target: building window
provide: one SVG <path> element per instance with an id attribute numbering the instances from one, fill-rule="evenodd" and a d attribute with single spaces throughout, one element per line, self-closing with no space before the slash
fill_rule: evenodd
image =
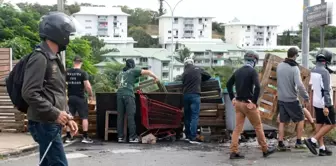
<path id="1" fill-rule="evenodd" d="M 117 23 L 115 22 L 113 24 L 115 28 L 117 25 Z"/>
<path id="2" fill-rule="evenodd" d="M 126 62 L 126 58 L 123 58 L 123 62 Z"/>
<path id="3" fill-rule="evenodd" d="M 168 33 L 171 33 L 171 30 L 169 30 Z"/>
<path id="4" fill-rule="evenodd" d="M 202 22 L 202 18 L 199 18 L 199 24 L 203 23 Z"/>
<path id="5" fill-rule="evenodd" d="M 178 18 L 174 18 L 174 24 L 178 24 Z"/>
<path id="6" fill-rule="evenodd" d="M 117 19 L 117 16 L 114 16 L 114 19 Z"/>
<path id="7" fill-rule="evenodd" d="M 91 26 L 87 26 L 87 27 L 84 28 L 86 29 L 92 29 L 92 27 Z"/>
<path id="8" fill-rule="evenodd" d="M 140 62 L 148 62 L 148 58 L 140 58 Z"/>
<path id="9" fill-rule="evenodd" d="M 242 28 L 245 28 L 243 25 Z"/>
<path id="10" fill-rule="evenodd" d="M 177 67 L 176 70 L 179 71 L 180 71 L 180 67 Z"/>
<path id="11" fill-rule="evenodd" d="M 171 39 L 171 37 L 168 37 L 168 39 Z"/>
<path id="12" fill-rule="evenodd" d="M 205 17 L 205 21 L 208 21 L 207 17 L 206 19 Z"/>
<path id="13" fill-rule="evenodd" d="M 85 20 L 85 22 L 92 22 L 92 20 Z"/>

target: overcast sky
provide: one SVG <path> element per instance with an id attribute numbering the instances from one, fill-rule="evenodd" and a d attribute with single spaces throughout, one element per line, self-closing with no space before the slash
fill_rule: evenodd
<path id="1" fill-rule="evenodd" d="M 265 24 L 269 23 L 272 24 L 276 24 L 280 26 L 280 31 L 287 29 L 297 29 L 299 24 L 302 20 L 303 4 L 303 0 L 184 0 L 176 7 L 175 14 L 182 15 L 185 13 L 209 16 L 215 17 L 215 20 L 224 23 L 229 21 L 236 17 L 242 21 L 261 23 Z M 99 5 L 106 5 L 110 6 L 117 5 L 126 5 L 132 8 L 146 8 L 154 10 L 158 10 L 159 5 L 158 0 L 66 0 L 70 3 L 77 2 L 81 3 L 84 2 L 93 3 Z M 37 2 L 43 4 L 53 4 L 57 3 L 57 0 L 10 0 L 15 3 L 20 2 Z M 336 2 L 335 0 L 333 13 L 334 17 L 333 21 L 333 25 L 336 25 Z M 173 7 L 179 0 L 165 0 Z M 320 0 L 310 0 L 312 6 L 321 2 Z M 328 2 L 332 2 L 334 0 L 325 0 Z M 170 10 L 165 4 L 165 9 Z"/>

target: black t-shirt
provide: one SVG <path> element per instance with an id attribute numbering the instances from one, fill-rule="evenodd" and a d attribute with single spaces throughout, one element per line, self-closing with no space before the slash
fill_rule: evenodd
<path id="1" fill-rule="evenodd" d="M 73 96 L 84 97 L 85 94 L 84 81 L 88 80 L 88 74 L 84 71 L 80 69 L 70 68 L 72 69 L 68 69 L 67 72 L 66 80 L 68 84 L 68 96 Z"/>

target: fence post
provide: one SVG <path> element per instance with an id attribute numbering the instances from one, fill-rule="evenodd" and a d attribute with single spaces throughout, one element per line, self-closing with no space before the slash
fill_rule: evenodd
<path id="1" fill-rule="evenodd" d="M 10 69 L 8 70 L 12 71 L 13 65 L 13 59 L 12 52 L 12 48 L 10 48 L 10 58 L 9 56 Z"/>

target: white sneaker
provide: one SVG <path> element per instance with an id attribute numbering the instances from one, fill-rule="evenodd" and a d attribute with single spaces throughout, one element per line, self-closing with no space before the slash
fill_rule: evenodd
<path id="1" fill-rule="evenodd" d="M 138 138 L 132 138 L 134 139 L 129 139 L 129 142 L 132 143 L 139 143 L 140 142 Z"/>
<path id="2" fill-rule="evenodd" d="M 93 140 L 87 137 L 88 138 L 83 138 L 82 141 L 82 143 L 86 143 L 89 144 L 93 143 Z"/>
<path id="3" fill-rule="evenodd" d="M 195 141 L 191 141 L 190 139 L 189 143 L 191 144 L 200 145 L 201 143 L 202 142 Z"/>

